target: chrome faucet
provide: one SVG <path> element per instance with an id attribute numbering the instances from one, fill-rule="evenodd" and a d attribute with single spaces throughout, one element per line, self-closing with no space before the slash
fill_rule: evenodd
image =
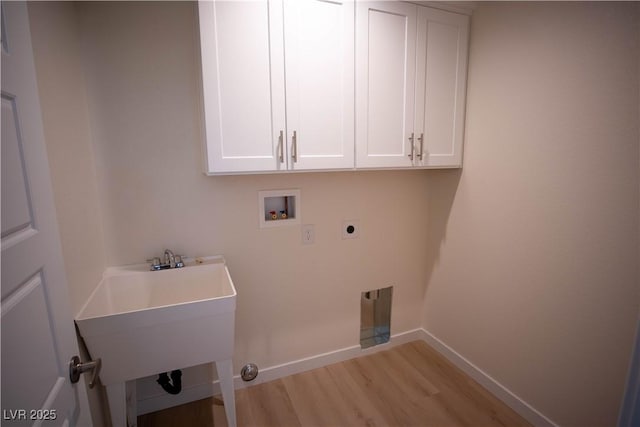
<path id="1" fill-rule="evenodd" d="M 164 254 L 164 263 L 165 265 L 169 264 L 169 268 L 175 268 L 175 256 L 171 250 L 167 249 L 165 249 Z"/>
<path id="2" fill-rule="evenodd" d="M 154 257 L 153 259 L 147 260 L 150 264 L 150 270 L 154 271 L 175 268 L 180 268 L 185 266 L 181 255 L 175 255 L 170 249 L 165 249 L 164 254 L 164 261 L 162 264 L 159 257 Z"/>

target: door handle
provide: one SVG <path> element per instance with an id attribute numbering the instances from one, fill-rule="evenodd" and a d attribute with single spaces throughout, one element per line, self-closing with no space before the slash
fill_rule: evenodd
<path id="1" fill-rule="evenodd" d="M 291 155 L 294 162 L 297 162 L 298 158 L 297 147 L 297 133 L 294 129 L 292 139 L 292 153 Z"/>
<path id="2" fill-rule="evenodd" d="M 407 139 L 410 141 L 411 145 L 411 150 L 409 156 L 408 154 L 409 159 L 413 161 L 414 157 L 415 146 L 414 145 L 414 133 L 412 132 L 410 137 Z"/>
<path id="3" fill-rule="evenodd" d="M 284 142 L 283 137 L 283 130 L 281 130 L 279 134 L 278 147 L 279 155 L 279 159 L 280 163 L 283 163 L 284 162 L 283 143 Z"/>
<path id="4" fill-rule="evenodd" d="M 418 159 L 422 160 L 423 158 L 424 139 L 424 135 L 425 134 L 421 133 L 419 139 L 418 137 L 419 145 L 420 149 L 418 154 L 417 155 Z"/>
<path id="5" fill-rule="evenodd" d="M 99 373 L 101 369 L 101 360 L 99 357 L 98 359 L 83 363 L 81 363 L 80 358 L 76 355 L 71 358 L 69 365 L 69 377 L 72 384 L 74 384 L 78 382 L 81 374 L 89 371 L 93 371 L 91 377 L 89 384 L 89 389 L 94 387 Z"/>

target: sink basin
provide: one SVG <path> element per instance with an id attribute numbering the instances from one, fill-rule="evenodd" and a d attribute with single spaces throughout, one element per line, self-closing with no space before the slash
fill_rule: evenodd
<path id="1" fill-rule="evenodd" d="M 236 292 L 223 257 L 208 257 L 197 261 L 188 260 L 183 268 L 153 271 L 145 264 L 107 269 L 101 281 L 76 318 L 76 323 L 92 357 L 102 359 L 101 381 L 107 385 L 218 360 L 232 359 L 233 349 Z"/>

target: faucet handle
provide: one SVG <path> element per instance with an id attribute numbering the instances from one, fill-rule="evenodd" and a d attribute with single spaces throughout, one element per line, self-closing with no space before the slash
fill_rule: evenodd
<path id="1" fill-rule="evenodd" d="M 175 255 L 175 268 L 185 267 L 183 266 L 185 266 L 182 255 Z"/>
<path id="2" fill-rule="evenodd" d="M 148 261 L 151 265 L 150 266 L 152 271 L 155 270 L 159 270 L 161 265 L 161 262 L 159 257 L 155 257 L 151 259 L 147 259 L 147 263 Z"/>

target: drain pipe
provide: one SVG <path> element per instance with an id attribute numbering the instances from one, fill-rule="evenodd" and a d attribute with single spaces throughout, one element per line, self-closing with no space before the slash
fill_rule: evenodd
<path id="1" fill-rule="evenodd" d="M 173 370 L 171 373 L 171 381 L 169 380 L 169 376 L 165 373 L 161 373 L 158 377 L 157 382 L 166 392 L 170 394 L 175 395 L 180 393 L 182 388 L 181 385 L 181 378 L 182 374 L 181 370 Z"/>

